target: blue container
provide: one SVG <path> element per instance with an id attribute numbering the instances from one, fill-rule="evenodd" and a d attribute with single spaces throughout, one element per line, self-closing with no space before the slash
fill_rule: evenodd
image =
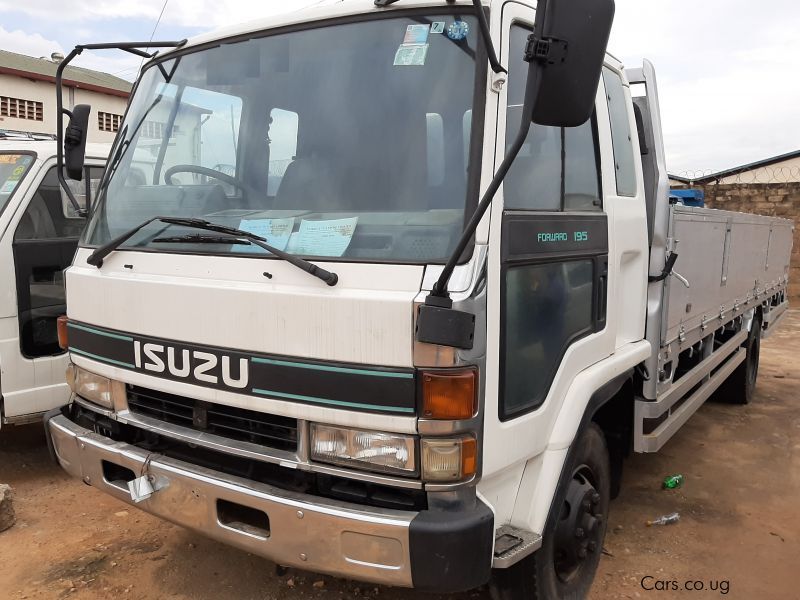
<path id="1" fill-rule="evenodd" d="M 670 189 L 670 197 L 687 206 L 698 207 L 704 207 L 704 194 L 703 190 L 697 189 Z"/>

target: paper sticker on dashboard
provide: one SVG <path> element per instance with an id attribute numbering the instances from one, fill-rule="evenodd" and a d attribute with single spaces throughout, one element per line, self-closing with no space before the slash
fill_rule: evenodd
<path id="1" fill-rule="evenodd" d="M 286 251 L 295 254 L 313 256 L 341 257 L 346 251 L 351 241 L 358 221 L 358 216 L 352 218 L 316 221 L 302 220 L 298 231 L 292 235 L 287 246 Z"/>
<path id="2" fill-rule="evenodd" d="M 280 250 L 286 250 L 289 239 L 294 227 L 295 217 L 281 219 L 244 219 L 240 222 L 239 229 L 255 234 L 266 239 L 266 243 Z M 264 250 L 258 246 L 254 245 L 243 246 L 239 249 L 244 252 L 264 252 Z"/>

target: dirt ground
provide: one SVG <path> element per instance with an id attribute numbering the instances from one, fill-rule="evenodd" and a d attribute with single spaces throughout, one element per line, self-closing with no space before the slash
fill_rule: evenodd
<path id="1" fill-rule="evenodd" d="M 763 346 L 757 400 L 745 408 L 708 402 L 659 454 L 635 456 L 627 462 L 622 496 L 612 504 L 605 551 L 591 596 L 592 600 L 623 598 L 673 598 L 800 599 L 800 361 L 800 311 L 795 311 Z M 70 478 L 50 462 L 40 425 L 0 430 L 0 483 L 9 483 L 16 490 L 17 525 L 0 535 L 0 599 L 98 599 L 115 598 L 150 600 L 165 598 L 209 600 L 378 598 L 382 600 L 438 599 L 431 595 L 341 580 L 293 570 L 279 575 L 274 564 L 148 516 Z M 675 510 L 682 515 L 678 525 L 647 529 L 644 521 Z M 681 490 L 663 492 L 659 486 L 664 475 L 682 473 L 687 481 Z M 451 597 L 460 600 L 486 597 L 484 589 Z"/>

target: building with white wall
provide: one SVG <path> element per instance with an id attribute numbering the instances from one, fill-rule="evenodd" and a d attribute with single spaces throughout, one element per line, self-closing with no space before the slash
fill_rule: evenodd
<path id="1" fill-rule="evenodd" d="M 0 129 L 52 134 L 56 134 L 56 104 L 55 77 L 58 64 L 64 57 L 56 53 L 49 58 L 37 58 L 0 50 Z M 78 104 L 90 104 L 92 108 L 88 137 L 88 142 L 112 142 L 125 110 L 132 85 L 127 81 L 109 74 L 68 65 L 63 74 L 63 106 L 68 109 Z"/>

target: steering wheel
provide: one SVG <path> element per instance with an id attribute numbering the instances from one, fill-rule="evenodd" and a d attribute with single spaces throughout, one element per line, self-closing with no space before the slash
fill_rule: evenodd
<path id="1" fill-rule="evenodd" d="M 164 172 L 164 181 L 169 185 L 180 185 L 172 179 L 175 174 L 180 173 L 192 173 L 211 177 L 223 182 L 244 190 L 243 183 L 234 177 L 213 169 L 196 165 L 180 164 L 171 167 Z"/>

